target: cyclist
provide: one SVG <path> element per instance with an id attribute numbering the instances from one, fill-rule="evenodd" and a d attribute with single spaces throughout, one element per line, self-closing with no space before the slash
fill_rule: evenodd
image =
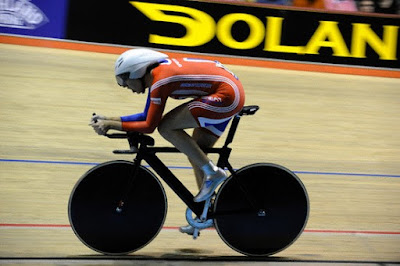
<path id="1" fill-rule="evenodd" d="M 161 135 L 189 158 L 194 170 L 199 192 L 194 198 L 194 202 L 200 202 L 210 198 L 217 186 L 223 182 L 227 176 L 224 170 L 216 166 L 200 148 L 212 147 L 221 135 L 232 117 L 240 111 L 244 104 L 245 97 L 242 85 L 236 76 L 217 61 L 189 58 L 170 58 L 165 54 L 149 49 L 131 49 L 120 55 L 115 64 L 115 74 L 118 85 L 129 89 L 136 93 L 144 93 L 148 89 L 147 101 L 143 112 L 131 115 L 118 117 L 108 117 L 101 115 L 96 115 L 92 117 L 91 125 L 98 134 L 103 135 L 110 129 L 151 133 L 157 128 Z M 195 98 L 190 101 L 182 104 L 163 116 L 163 112 L 168 97 L 178 99 Z M 194 128 L 192 136 L 188 135 L 184 129 Z"/>

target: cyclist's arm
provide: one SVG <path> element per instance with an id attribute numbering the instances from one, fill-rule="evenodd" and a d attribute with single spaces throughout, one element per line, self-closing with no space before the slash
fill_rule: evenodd
<path id="1" fill-rule="evenodd" d="M 113 129 L 117 130 L 124 131 L 122 124 L 124 122 L 142 121 L 146 120 L 150 102 L 150 96 L 149 94 L 144 111 L 141 113 L 126 116 L 116 117 L 108 117 L 101 115 L 94 115 L 92 118 L 92 123 L 91 125 L 98 128 L 97 132 L 101 134 L 102 133 L 106 134 L 108 130 Z"/>
<path id="2" fill-rule="evenodd" d="M 104 121 L 105 120 L 106 120 L 110 122 L 116 121 L 117 122 L 121 122 L 121 118 L 119 117 L 105 117 Z"/>
<path id="3" fill-rule="evenodd" d="M 124 122 L 143 121 L 145 121 L 147 117 L 148 111 L 150 104 L 150 93 L 149 91 L 148 95 L 145 108 L 143 112 L 141 113 L 134 114 L 126 116 L 121 116 L 119 119 L 119 121 Z"/>
<path id="4" fill-rule="evenodd" d="M 149 105 L 147 112 L 146 119 L 142 121 L 122 121 L 122 129 L 125 131 L 135 131 L 145 133 L 152 133 L 158 125 L 162 117 L 163 112 L 165 107 L 167 96 L 163 96 L 157 93 L 153 93 L 149 96 L 148 103 L 149 101 L 148 107 Z"/>

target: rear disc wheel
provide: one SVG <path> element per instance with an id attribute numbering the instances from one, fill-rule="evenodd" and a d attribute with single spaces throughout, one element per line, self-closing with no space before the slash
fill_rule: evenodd
<path id="1" fill-rule="evenodd" d="M 218 233 L 225 243 L 233 249 L 245 255 L 258 256 L 268 256 L 278 252 L 290 246 L 299 236 L 304 229 L 308 219 L 309 209 L 309 202 L 306 190 L 299 178 L 289 170 L 281 166 L 273 164 L 261 163 L 247 166 L 237 171 L 235 176 L 230 178 L 223 184 L 218 192 L 214 205 L 215 219 L 215 226 Z"/>

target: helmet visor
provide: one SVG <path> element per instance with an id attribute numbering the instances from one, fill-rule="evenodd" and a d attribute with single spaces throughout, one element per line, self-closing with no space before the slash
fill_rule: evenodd
<path id="1" fill-rule="evenodd" d="M 126 81 L 129 77 L 130 72 L 129 74 L 129 72 L 125 73 L 124 73 L 116 76 L 116 80 L 119 86 L 125 87 L 127 86 Z"/>

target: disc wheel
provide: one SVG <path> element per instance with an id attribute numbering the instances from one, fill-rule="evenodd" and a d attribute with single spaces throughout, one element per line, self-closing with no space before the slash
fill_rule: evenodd
<path id="1" fill-rule="evenodd" d="M 111 161 L 96 166 L 83 175 L 74 187 L 69 200 L 69 218 L 72 228 L 79 239 L 90 248 L 98 252 L 114 255 L 130 253 L 147 245 L 160 231 L 165 220 L 167 208 L 166 194 L 159 180 L 146 168 L 140 166 L 130 189 L 129 185 L 133 175 L 134 163 L 126 161 Z M 123 199 L 123 206 L 118 207 Z"/>
<path id="2" fill-rule="evenodd" d="M 309 210 L 309 201 L 305 187 L 296 175 L 287 169 L 279 165 L 262 163 L 247 166 L 239 170 L 234 177 L 229 178 L 221 187 L 217 194 L 214 206 L 215 217 L 214 221 L 217 232 L 226 244 L 235 250 L 246 255 L 257 256 L 268 256 L 278 252 L 290 246 L 298 237 L 304 229 L 308 218 Z"/>

